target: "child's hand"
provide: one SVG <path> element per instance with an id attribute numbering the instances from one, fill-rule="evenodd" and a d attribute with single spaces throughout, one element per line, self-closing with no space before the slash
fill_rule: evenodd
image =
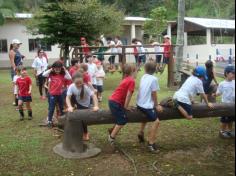
<path id="1" fill-rule="evenodd" d="M 94 93 L 97 93 L 99 91 L 96 89 L 94 89 Z"/>
<path id="2" fill-rule="evenodd" d="M 125 110 L 132 112 L 134 111 L 134 108 L 130 107 L 125 107 Z"/>
<path id="3" fill-rule="evenodd" d="M 157 111 L 159 112 L 163 112 L 163 107 L 160 105 L 159 104 L 156 108 Z"/>
<path id="4" fill-rule="evenodd" d="M 31 94 L 31 91 L 29 91 L 28 94 Z"/>
<path id="5" fill-rule="evenodd" d="M 99 111 L 99 107 L 95 107 L 97 106 L 93 107 L 93 112 L 95 112 Z"/>
<path id="6" fill-rule="evenodd" d="M 68 112 L 71 112 L 71 114 L 74 110 L 74 108 L 72 107 L 68 107 Z"/>
<path id="7" fill-rule="evenodd" d="M 218 94 L 214 93 L 213 92 L 212 97 L 217 97 L 217 95 Z"/>
<path id="8" fill-rule="evenodd" d="M 208 103 L 208 107 L 211 109 L 214 109 L 214 105 L 212 103 Z"/>

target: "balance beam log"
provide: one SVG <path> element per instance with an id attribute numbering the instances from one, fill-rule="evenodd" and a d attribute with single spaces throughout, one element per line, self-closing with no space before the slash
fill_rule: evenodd
<path id="1" fill-rule="evenodd" d="M 82 110 L 80 111 L 76 111 L 72 113 L 67 113 L 66 116 L 62 117 L 58 123 L 64 127 L 64 137 L 63 142 L 54 147 L 54 152 L 65 158 L 80 159 L 86 158 L 93 157 L 99 154 L 102 151 L 91 144 L 85 144 L 83 141 L 83 123 L 89 125 L 115 124 L 115 119 L 112 115 L 110 111 L 106 110 L 102 110 L 95 112 L 88 110 Z M 235 104 L 214 104 L 214 109 L 210 109 L 204 104 L 194 104 L 193 107 L 193 114 L 194 118 L 203 118 L 227 116 L 235 116 Z M 163 112 L 158 114 L 161 121 L 165 120 L 184 119 L 184 117 L 180 114 L 178 110 L 171 108 L 164 108 Z M 147 119 L 143 113 L 136 109 L 131 112 L 127 112 L 128 123 L 135 123 L 148 122 Z"/>

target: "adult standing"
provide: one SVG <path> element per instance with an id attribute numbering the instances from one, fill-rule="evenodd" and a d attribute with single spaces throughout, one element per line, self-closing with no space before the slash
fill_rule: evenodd
<path id="1" fill-rule="evenodd" d="M 117 50 L 119 58 L 119 63 L 121 71 L 122 70 L 123 62 L 122 48 L 123 44 L 122 41 L 121 41 L 119 36 L 116 36 L 115 39 L 115 43 Z"/>
<path id="2" fill-rule="evenodd" d="M 46 94 L 47 94 L 46 90 L 44 86 L 46 80 L 44 76 L 43 77 L 43 73 L 47 70 L 48 64 L 47 58 L 45 58 L 44 53 L 45 52 L 41 49 L 39 49 L 37 55 L 37 57 L 35 58 L 33 63 L 32 66 L 34 69 L 34 73 L 37 83 L 37 84 L 39 88 L 39 92 L 42 100 L 45 100 L 46 98 Z"/>
<path id="3" fill-rule="evenodd" d="M 16 74 L 16 72 L 15 71 L 18 66 L 23 65 L 23 61 L 24 57 L 19 51 L 19 49 L 22 43 L 18 39 L 14 39 L 11 44 L 10 47 L 9 57 L 11 66 L 11 75 L 12 81 L 13 79 Z"/>
<path id="4" fill-rule="evenodd" d="M 162 74 L 164 71 L 167 64 L 168 66 L 170 59 L 171 45 L 171 37 L 169 35 L 165 35 L 164 38 L 164 45 L 163 43 L 164 47 L 164 51 L 163 66 L 161 72 Z"/>
<path id="5" fill-rule="evenodd" d="M 118 52 L 115 42 L 113 41 L 111 37 L 108 37 L 107 40 L 108 44 L 111 49 L 111 56 L 109 57 L 110 69 L 111 71 L 115 71 L 115 59 Z"/>
<path id="6" fill-rule="evenodd" d="M 91 54 L 91 53 L 88 43 L 87 45 L 87 41 L 85 37 L 81 37 L 81 43 L 83 56 L 82 57 L 80 60 L 80 61 L 82 64 L 85 58 L 86 63 L 89 61 L 87 60 Z"/>

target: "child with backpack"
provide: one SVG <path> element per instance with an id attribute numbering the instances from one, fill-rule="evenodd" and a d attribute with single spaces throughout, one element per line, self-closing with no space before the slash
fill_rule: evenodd
<path id="1" fill-rule="evenodd" d="M 56 104 L 58 104 L 60 112 L 60 116 L 64 114 L 63 110 L 64 110 L 63 92 L 63 88 L 65 84 L 65 80 L 71 80 L 71 77 L 69 73 L 60 61 L 58 61 L 53 64 L 51 69 L 43 73 L 43 76 L 49 78 L 49 95 L 50 93 L 49 100 L 49 104 L 48 123 L 48 127 L 51 128 L 53 127 L 53 121 L 52 123 L 53 117 L 53 115 L 55 110 Z"/>
<path id="2" fill-rule="evenodd" d="M 200 94 L 201 97 L 205 102 L 209 108 L 214 108 L 214 106 L 210 103 L 209 102 L 207 97 L 204 91 L 203 84 L 203 79 L 205 79 L 206 75 L 206 70 L 204 67 L 200 66 L 199 66 L 195 68 L 193 72 L 193 75 L 188 78 L 182 86 L 175 94 L 173 98 L 175 103 L 176 108 L 180 111 L 180 112 L 186 119 L 191 120 L 193 119 L 193 114 L 192 109 L 193 99 L 196 95 Z"/>

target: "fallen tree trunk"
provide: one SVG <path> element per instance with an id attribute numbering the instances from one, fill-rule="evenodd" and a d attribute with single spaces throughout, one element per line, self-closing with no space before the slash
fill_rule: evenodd
<path id="1" fill-rule="evenodd" d="M 106 110 L 101 110 L 97 112 L 93 112 L 89 110 L 82 110 L 80 111 L 76 111 L 72 113 L 68 113 L 67 116 L 61 119 L 60 124 L 65 124 L 66 120 L 73 121 L 74 121 L 78 120 L 83 121 L 88 125 L 114 124 L 115 120 L 110 111 Z M 194 105 L 193 106 L 193 114 L 194 118 L 205 118 L 212 117 L 231 116 L 235 116 L 235 104 L 214 104 L 214 109 L 210 109 L 204 104 L 196 104 Z M 164 108 L 164 111 L 158 115 L 161 121 L 162 120 L 168 120 L 181 119 L 185 118 L 175 109 L 171 108 Z M 138 110 L 134 110 L 133 112 L 127 112 L 127 116 L 128 120 L 129 123 L 133 123 L 146 122 L 147 120 L 144 114 Z"/>

